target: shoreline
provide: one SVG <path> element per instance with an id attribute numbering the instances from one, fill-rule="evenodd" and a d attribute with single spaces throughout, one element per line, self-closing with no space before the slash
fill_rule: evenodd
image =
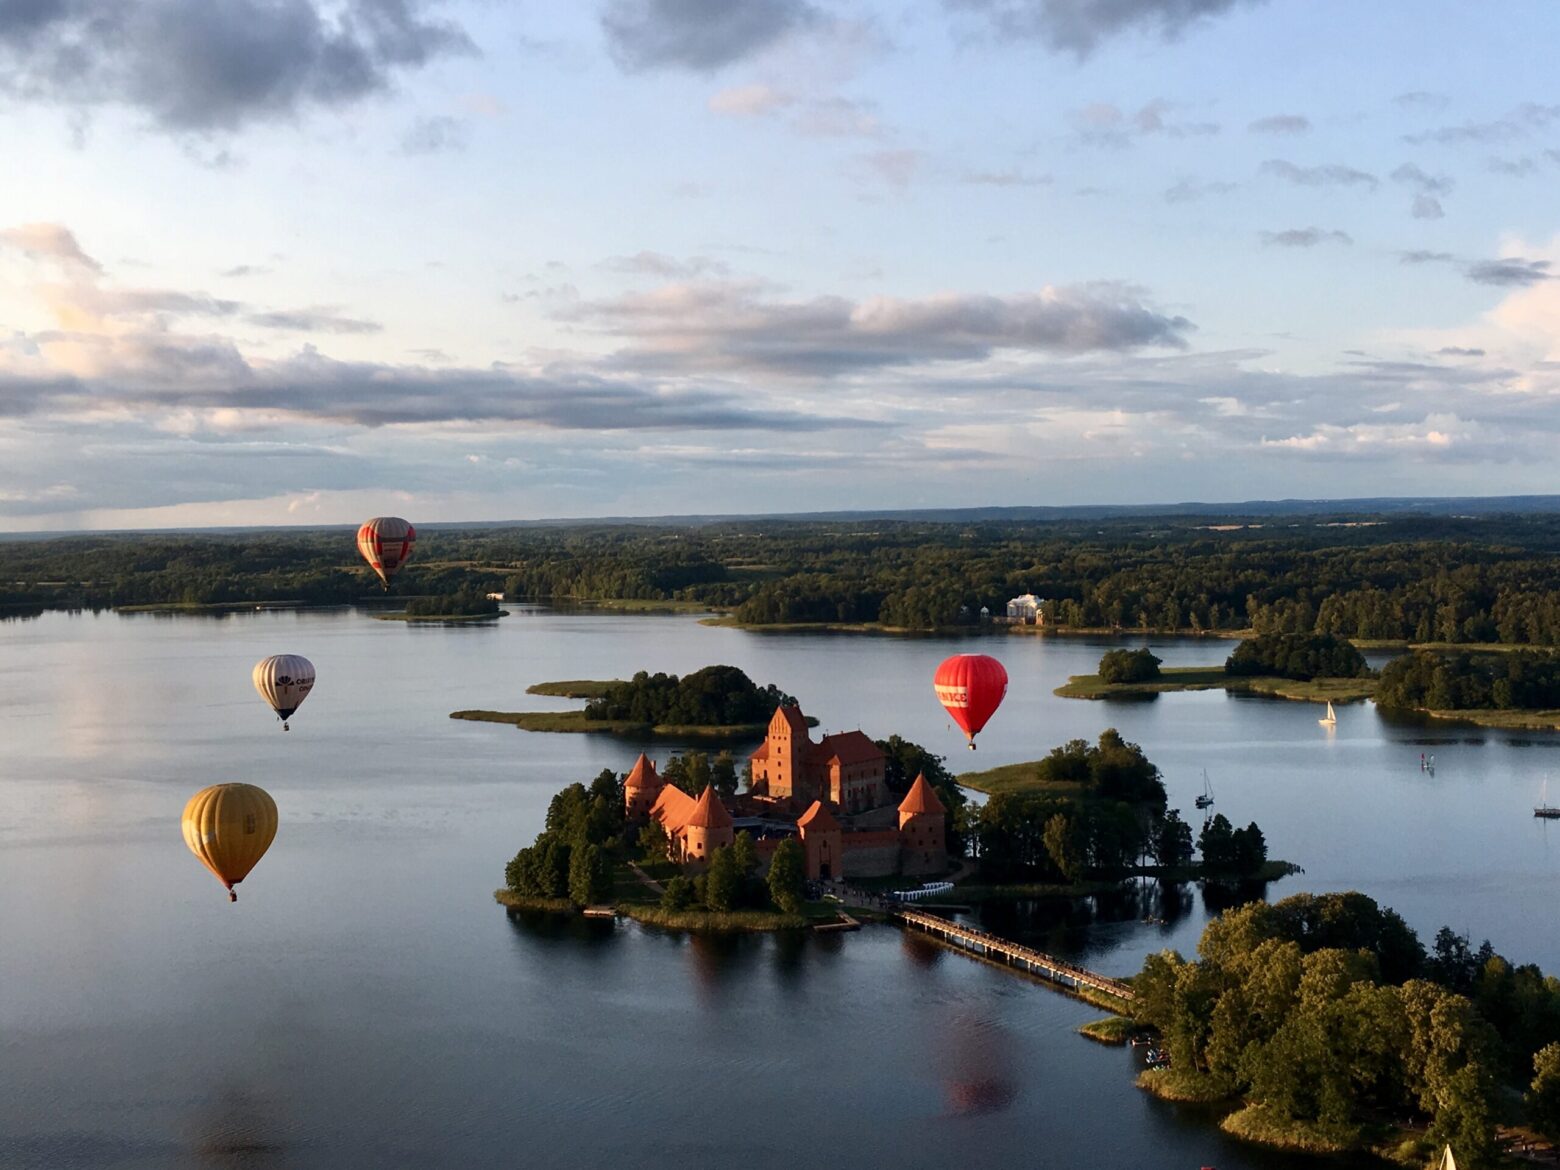
<path id="1" fill-rule="evenodd" d="M 712 742 L 736 741 L 748 739 L 762 739 L 768 724 L 716 725 L 664 725 L 622 720 L 587 720 L 583 710 L 543 712 L 507 712 L 477 709 L 451 711 L 448 718 L 469 721 L 512 725 L 519 730 L 546 733 L 599 734 L 633 738 L 691 739 Z"/>
<path id="2" fill-rule="evenodd" d="M 1321 678 L 1297 680 L 1274 676 L 1229 675 L 1219 666 L 1172 667 L 1163 669 L 1158 678 L 1134 683 L 1107 683 L 1096 674 L 1070 676 L 1067 682 L 1052 692 L 1062 698 L 1096 700 L 1114 698 L 1135 698 L 1165 693 L 1222 689 L 1229 693 L 1258 695 L 1295 701 L 1319 703 L 1330 701 L 1349 703 L 1362 701 L 1374 695 L 1377 678 Z"/>

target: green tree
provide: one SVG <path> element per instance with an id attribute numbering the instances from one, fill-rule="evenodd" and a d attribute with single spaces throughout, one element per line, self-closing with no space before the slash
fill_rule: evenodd
<path id="1" fill-rule="evenodd" d="M 599 845 L 587 844 L 573 849 L 569 863 L 568 886 L 570 900 L 577 905 L 585 906 L 600 903 L 610 896 L 612 888 L 611 871 L 607 856 Z"/>
<path id="2" fill-rule="evenodd" d="M 1192 828 L 1181 818 L 1179 810 L 1172 809 L 1155 822 L 1151 844 L 1155 861 L 1162 866 L 1181 866 L 1189 862 L 1193 855 Z"/>
<path id="3" fill-rule="evenodd" d="M 1062 813 L 1058 813 L 1051 816 L 1045 823 L 1043 831 L 1043 841 L 1046 852 L 1055 867 L 1067 881 L 1077 881 L 1083 873 L 1087 863 L 1084 840 L 1079 830 L 1079 823 L 1075 817 Z"/>
<path id="4" fill-rule="evenodd" d="M 710 780 L 719 796 L 726 798 L 734 796 L 738 788 L 738 777 L 734 758 L 728 748 L 720 752 L 710 764 Z"/>
<path id="5" fill-rule="evenodd" d="M 1119 649 L 1108 651 L 1101 658 L 1098 668 L 1099 677 L 1106 683 L 1133 683 L 1149 681 L 1159 678 L 1161 660 L 1146 647 L 1136 650 Z"/>
<path id="6" fill-rule="evenodd" d="M 787 914 L 796 914 L 801 910 L 805 897 L 804 851 L 800 842 L 794 838 L 786 838 L 776 848 L 772 858 L 767 880 L 770 895 L 775 905 Z"/>
<path id="7" fill-rule="evenodd" d="M 1548 1044 L 1535 1055 L 1533 1063 L 1534 1074 L 1526 1099 L 1527 1119 L 1538 1131 L 1551 1140 L 1560 1140 L 1560 1042 Z"/>
<path id="8" fill-rule="evenodd" d="M 676 875 L 664 884 L 660 904 L 661 908 L 670 911 L 679 911 L 687 909 L 692 906 L 696 898 L 695 886 L 686 876 Z"/>
<path id="9" fill-rule="evenodd" d="M 739 860 L 732 846 L 723 846 L 713 850 L 704 879 L 704 901 L 711 910 L 728 911 L 737 909 L 742 887 L 742 873 Z"/>
<path id="10" fill-rule="evenodd" d="M 642 859 L 646 862 L 655 863 L 668 861 L 670 842 L 664 829 L 660 823 L 653 819 L 641 828 L 638 837 L 638 844 Z"/>

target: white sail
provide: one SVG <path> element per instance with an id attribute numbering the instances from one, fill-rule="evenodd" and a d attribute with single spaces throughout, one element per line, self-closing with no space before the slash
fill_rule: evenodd
<path id="1" fill-rule="evenodd" d="M 1337 721 L 1333 706 L 1330 700 L 1327 703 L 1327 713 L 1325 718 L 1319 720 L 1318 722 L 1324 725 L 1335 725 Z"/>
<path id="2" fill-rule="evenodd" d="M 1444 1148 L 1443 1156 L 1439 1164 L 1438 1170 L 1458 1170 L 1457 1164 L 1449 1145 Z"/>

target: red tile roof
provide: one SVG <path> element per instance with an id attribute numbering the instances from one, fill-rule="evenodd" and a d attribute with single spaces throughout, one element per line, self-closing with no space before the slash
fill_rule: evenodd
<path id="1" fill-rule="evenodd" d="M 946 809 L 923 774 L 919 774 L 898 809 L 900 813 L 920 814 L 925 813 L 946 813 Z"/>
<path id="2" fill-rule="evenodd" d="M 852 765 L 885 760 L 884 754 L 864 732 L 857 730 L 825 736 L 810 752 L 815 759 L 826 762 L 836 758 L 842 765 Z"/>
<path id="3" fill-rule="evenodd" d="M 807 738 L 808 730 L 805 718 L 798 705 L 784 705 L 777 708 L 777 715 L 781 715 L 790 726 L 794 734 Z"/>
<path id="4" fill-rule="evenodd" d="M 696 805 L 695 800 L 675 785 L 667 784 L 662 788 L 656 801 L 651 810 L 651 816 L 660 822 L 664 830 L 669 834 L 681 828 L 686 824 Z"/>
<path id="5" fill-rule="evenodd" d="M 805 813 L 798 819 L 797 824 L 799 828 L 810 828 L 820 831 L 840 828 L 840 823 L 832 814 L 823 802 L 815 800 Z"/>
<path id="6" fill-rule="evenodd" d="M 649 760 L 645 754 L 641 752 L 625 782 L 625 788 L 656 788 L 661 786 L 663 782 L 656 771 L 654 764 Z"/>
<path id="7" fill-rule="evenodd" d="M 684 823 L 690 827 L 718 828 L 733 826 L 733 820 L 722 803 L 716 798 L 712 785 L 707 785 L 698 799 L 691 813 Z"/>

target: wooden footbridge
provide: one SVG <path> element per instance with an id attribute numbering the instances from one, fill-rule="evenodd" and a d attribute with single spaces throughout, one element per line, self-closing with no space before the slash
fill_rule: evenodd
<path id="1" fill-rule="evenodd" d="M 907 925 L 932 933 L 954 947 L 995 961 L 1004 962 L 1071 989 L 1088 988 L 1130 1003 L 1135 998 L 1132 988 L 1124 982 L 1108 978 L 1034 949 L 1007 940 L 976 927 L 968 926 L 918 910 L 899 908 L 892 912 L 894 916 Z"/>

